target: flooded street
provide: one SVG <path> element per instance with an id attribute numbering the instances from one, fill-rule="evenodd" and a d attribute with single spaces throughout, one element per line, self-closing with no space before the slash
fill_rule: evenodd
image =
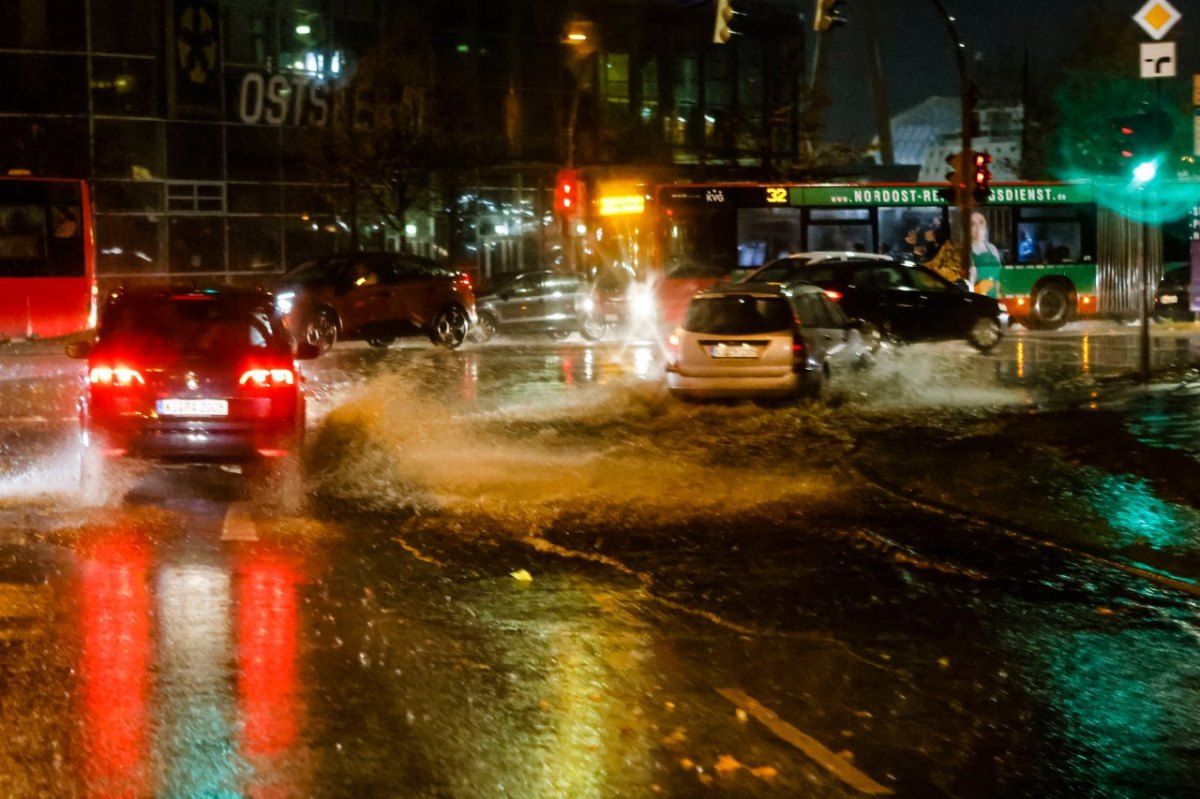
<path id="1" fill-rule="evenodd" d="M 453 797 L 836 796 L 1192 796 L 1200 766 L 1200 535 L 1195 337 L 1156 337 L 1154 386 L 1129 382 L 1138 340 L 1125 330 L 1091 329 L 1011 336 L 988 357 L 956 343 L 887 349 L 867 372 L 837 376 L 824 404 L 683 404 L 665 394 L 659 345 L 506 339 L 449 353 L 414 343 L 384 351 L 349 345 L 305 366 L 311 398 L 303 497 L 284 497 L 227 469 L 125 467 L 111 472 L 97 495 L 79 496 L 72 454 L 74 364 L 50 355 L 4 358 L 0 370 L 0 665 L 0 796 L 375 796 Z"/>

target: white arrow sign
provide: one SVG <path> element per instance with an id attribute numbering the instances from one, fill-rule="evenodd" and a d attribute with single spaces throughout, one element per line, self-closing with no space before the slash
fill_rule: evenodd
<path id="1" fill-rule="evenodd" d="M 1159 78 L 1174 77 L 1176 73 L 1176 51 L 1175 42 L 1146 43 L 1141 43 L 1141 78 Z"/>

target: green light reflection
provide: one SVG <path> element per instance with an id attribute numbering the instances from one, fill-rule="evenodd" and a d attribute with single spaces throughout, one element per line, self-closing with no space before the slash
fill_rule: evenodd
<path id="1" fill-rule="evenodd" d="M 1105 475 L 1090 495 L 1091 504 L 1107 522 L 1117 537 L 1117 544 L 1122 547 L 1138 544 L 1144 544 L 1155 550 L 1193 547 L 1196 543 L 1196 532 L 1200 525 L 1195 513 L 1158 499 L 1145 479 L 1128 475 Z"/>

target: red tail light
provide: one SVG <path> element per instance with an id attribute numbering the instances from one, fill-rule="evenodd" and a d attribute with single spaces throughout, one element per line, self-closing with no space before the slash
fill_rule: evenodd
<path id="1" fill-rule="evenodd" d="M 91 368 L 88 378 L 90 384 L 124 387 L 139 385 L 145 385 L 145 381 L 140 372 L 134 369 L 122 366 L 112 367 L 99 366 Z"/>
<path id="2" fill-rule="evenodd" d="M 843 293 L 832 289 L 825 289 L 824 294 L 832 300 L 836 301 L 840 301 L 843 297 Z"/>
<path id="3" fill-rule="evenodd" d="M 792 367 L 794 371 L 802 371 L 806 365 L 807 357 L 806 345 L 802 336 L 798 329 L 794 334 L 792 347 L 793 361 Z M 799 322 L 796 326 L 799 327 Z"/>
<path id="4" fill-rule="evenodd" d="M 246 370 L 239 379 L 239 386 L 249 386 L 255 388 L 268 388 L 278 386 L 291 385 L 295 384 L 295 374 L 292 369 L 282 368 L 257 368 Z"/>
<path id="5" fill-rule="evenodd" d="M 469 275 L 464 273 L 458 273 L 455 278 L 456 282 L 463 284 L 466 288 L 470 289 L 472 286 L 471 280 Z"/>

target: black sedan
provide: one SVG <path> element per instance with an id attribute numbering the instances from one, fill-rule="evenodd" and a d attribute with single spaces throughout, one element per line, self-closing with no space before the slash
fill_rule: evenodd
<path id="1" fill-rule="evenodd" d="M 1154 318 L 1162 320 L 1191 321 L 1196 313 L 1191 310 L 1190 299 L 1191 267 L 1186 265 L 1167 270 L 1156 291 L 1154 301 Z"/>
<path id="2" fill-rule="evenodd" d="M 1007 310 L 997 300 L 969 291 L 922 266 L 881 256 L 859 255 L 852 253 L 800 253 L 773 261 L 747 276 L 746 281 L 783 283 L 803 280 L 821 286 L 831 298 L 839 302 L 848 316 L 871 321 L 885 335 L 908 341 L 964 338 L 978 350 L 987 351 L 999 342 L 1008 323 Z"/>

